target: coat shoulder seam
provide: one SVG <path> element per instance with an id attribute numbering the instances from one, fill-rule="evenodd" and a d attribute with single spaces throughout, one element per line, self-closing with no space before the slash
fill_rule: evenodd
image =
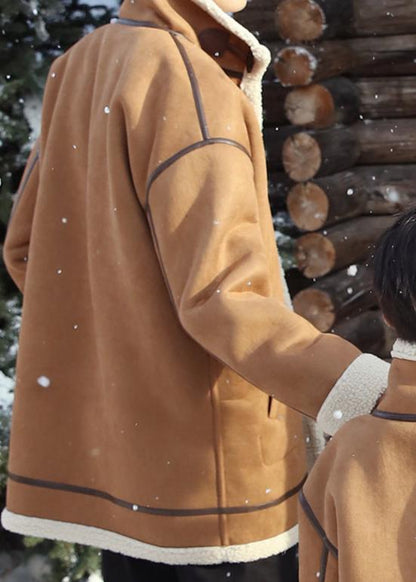
<path id="1" fill-rule="evenodd" d="M 209 138 L 211 139 L 202 140 L 194 143 L 180 150 L 168 158 L 163 162 L 151 173 L 146 186 L 146 190 L 145 209 L 148 211 L 150 199 L 150 191 L 153 184 L 160 175 L 167 169 L 177 161 L 189 153 L 195 150 L 208 146 L 218 144 L 228 145 L 236 148 L 240 150 L 248 156 L 251 161 L 251 156 L 249 152 L 245 147 L 245 146 L 238 142 L 227 138 Z"/>

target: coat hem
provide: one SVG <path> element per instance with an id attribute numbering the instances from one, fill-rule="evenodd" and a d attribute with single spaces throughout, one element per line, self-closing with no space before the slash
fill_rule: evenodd
<path id="1" fill-rule="evenodd" d="M 5 508 L 2 513 L 1 518 L 2 525 L 6 530 L 23 535 L 32 536 L 92 546 L 137 558 L 173 565 L 212 565 L 227 562 L 232 563 L 249 562 L 283 553 L 298 543 L 298 525 L 274 537 L 240 545 L 177 548 L 173 547 L 161 547 L 150 544 L 107 530 L 91 526 L 23 515 L 12 512 Z"/>

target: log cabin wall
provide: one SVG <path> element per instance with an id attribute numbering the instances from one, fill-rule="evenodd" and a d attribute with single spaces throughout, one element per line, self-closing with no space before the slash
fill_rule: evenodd
<path id="1" fill-rule="evenodd" d="M 376 240 L 395 220 L 395 214 L 416 203 L 416 2 L 412 0 L 250 0 L 247 9 L 235 17 L 272 50 L 273 59 L 264 81 L 264 132 L 269 174 L 269 193 L 278 246 L 282 256 L 295 309 L 322 331 L 339 333 L 366 351 L 388 358 L 394 337 L 383 321 L 372 290 L 371 258 Z"/>

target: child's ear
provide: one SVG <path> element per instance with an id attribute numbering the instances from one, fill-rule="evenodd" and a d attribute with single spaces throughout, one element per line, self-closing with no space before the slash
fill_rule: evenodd
<path id="1" fill-rule="evenodd" d="M 383 313 L 382 316 L 385 324 L 389 327 L 393 329 L 394 329 L 394 327 L 389 321 Z"/>

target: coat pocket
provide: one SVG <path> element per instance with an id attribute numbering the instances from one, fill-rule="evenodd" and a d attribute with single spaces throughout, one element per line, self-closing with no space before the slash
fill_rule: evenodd
<path id="1" fill-rule="evenodd" d="M 269 395 L 268 402 L 268 418 L 275 419 L 276 419 L 278 415 L 279 403 L 276 399 L 270 396 Z"/>

